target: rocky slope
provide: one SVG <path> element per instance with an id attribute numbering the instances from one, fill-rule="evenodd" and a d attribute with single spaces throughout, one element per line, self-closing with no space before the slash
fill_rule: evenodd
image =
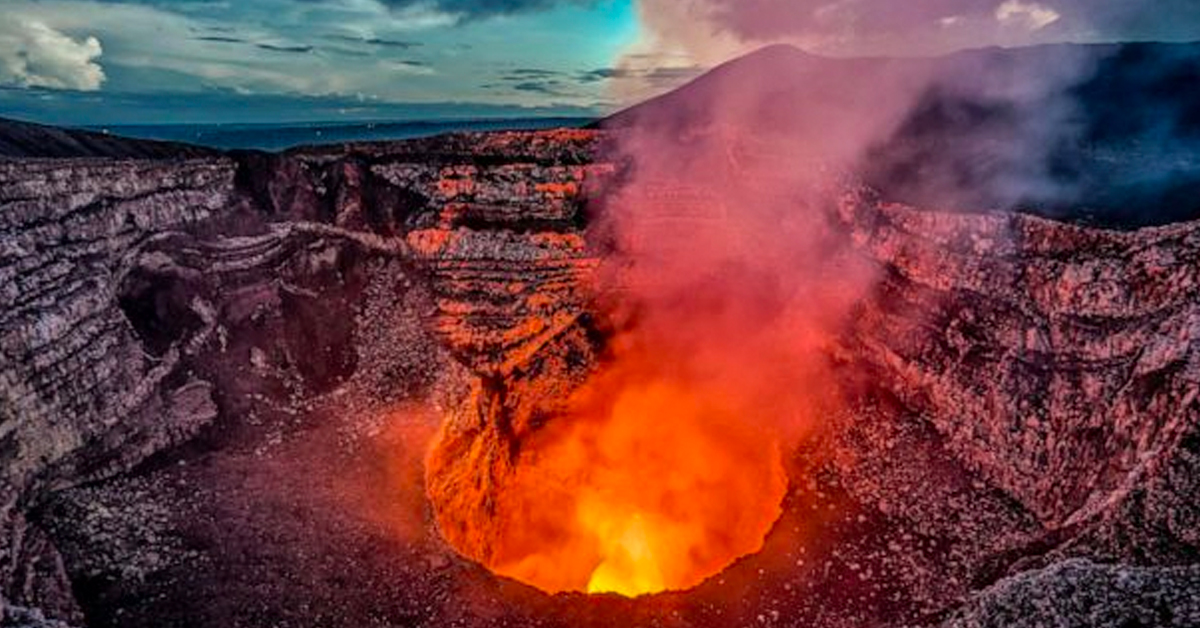
<path id="1" fill-rule="evenodd" d="M 847 250 L 882 276 L 828 356 L 846 374 L 844 411 L 821 444 L 837 455 L 795 456 L 794 485 L 766 549 L 692 591 L 631 600 L 549 596 L 495 577 L 457 556 L 439 540 L 422 486 L 420 443 L 445 420 L 443 446 L 429 462 L 437 509 L 480 509 L 523 438 L 537 431 L 603 352 L 606 331 L 585 286 L 599 259 L 585 237 L 590 213 L 620 182 L 621 164 L 604 162 L 601 133 L 575 131 L 451 136 L 419 141 L 182 159 L 27 159 L 0 161 L 0 359 L 3 516 L 0 586 L 6 625 L 184 626 L 348 625 L 787 625 L 1110 626 L 1195 624 L 1200 517 L 1196 259 L 1200 254 L 1200 222 L 1117 233 L 1024 216 L 938 213 L 886 202 L 862 188 L 843 189 L 830 208 Z"/>

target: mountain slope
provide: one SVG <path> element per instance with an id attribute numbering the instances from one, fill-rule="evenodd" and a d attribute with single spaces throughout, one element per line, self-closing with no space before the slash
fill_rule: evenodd
<path id="1" fill-rule="evenodd" d="M 25 158 L 93 158 L 97 157 L 114 158 L 163 159 L 196 157 L 217 155 L 217 151 L 185 144 L 133 139 L 86 131 L 49 126 L 4 118 L 0 118 L 0 157 Z"/>
<path id="2" fill-rule="evenodd" d="M 1200 217 L 1200 56 L 1200 44 L 1137 43 L 1092 45 L 1064 44 L 1012 49 L 988 48 L 932 58 L 823 58 L 786 46 L 773 46 L 723 64 L 680 88 L 611 116 L 600 124 L 603 128 L 648 130 L 675 136 L 706 129 L 731 128 L 811 148 L 813 158 L 852 168 L 889 200 L 960 210 L 1019 210 L 1050 217 L 1122 228 L 1168 223 Z"/>

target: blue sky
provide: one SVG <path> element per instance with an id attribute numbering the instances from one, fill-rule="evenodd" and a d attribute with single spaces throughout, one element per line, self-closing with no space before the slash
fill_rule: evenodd
<path id="1" fill-rule="evenodd" d="M 623 50 L 638 37 L 638 24 L 629 0 L 588 3 L 524 3 L 447 1 L 443 3 L 365 0 L 149 0 L 131 1 L 69 0 L 0 0 L 0 114 L 68 123 L 138 123 L 408 118 L 595 113 L 614 107 L 604 76 Z"/>
<path id="2" fill-rule="evenodd" d="M 1063 0 L 0 0 L 0 115 L 65 124 L 378 120 L 598 114 L 674 87 L 717 63 L 765 44 L 787 42 L 819 54 L 934 54 L 967 47 L 1073 41 L 1200 40 L 1200 0 Z"/>

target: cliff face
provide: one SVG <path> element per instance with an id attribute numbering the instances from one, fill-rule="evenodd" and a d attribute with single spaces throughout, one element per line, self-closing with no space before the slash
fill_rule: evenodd
<path id="1" fill-rule="evenodd" d="M 3 327 L 3 396 L 0 407 L 4 444 L 2 457 L 4 513 L 6 598 L 72 613 L 70 592 L 53 552 L 38 530 L 28 528 L 21 513 L 38 495 L 59 486 L 121 471 L 152 453 L 187 440 L 217 415 L 209 384 L 179 372 L 178 365 L 211 337 L 216 321 L 212 303 L 200 295 L 188 296 L 171 286 L 174 279 L 160 261 L 141 257 L 148 241 L 201 222 L 230 204 L 233 163 L 219 161 L 166 164 L 31 160 L 0 164 L 0 195 L 4 224 L 0 231 Z M 131 298 L 149 310 L 139 329 L 121 303 Z M 151 282 L 161 276 L 161 290 L 139 295 L 141 281 Z"/>
<path id="2" fill-rule="evenodd" d="M 693 592 L 605 605 L 603 614 L 584 614 L 579 597 L 548 598 L 492 579 L 448 551 L 424 518 L 395 542 L 397 514 L 376 528 L 311 494 L 355 494 L 411 442 L 393 442 L 379 463 L 367 443 L 405 424 L 394 408 L 437 407 L 441 438 L 425 467 L 434 519 L 456 547 L 483 556 L 493 538 L 455 523 L 484 516 L 520 451 L 595 366 L 608 340 L 588 288 L 599 254 L 585 239 L 590 214 L 620 182 L 620 165 L 595 159 L 604 136 L 589 131 L 450 136 L 431 140 L 180 160 L 12 160 L 0 163 L 0 281 L 4 538 L 0 582 L 8 622 L 32 621 L 35 611 L 77 623 L 83 621 L 71 584 L 94 625 L 154 625 L 186 620 L 205 625 L 246 625 L 284 619 L 328 625 L 439 623 L 669 621 L 674 625 L 817 622 L 840 626 L 907 624 L 1001 625 L 1013 599 L 1038 607 L 1035 596 L 1061 588 L 1060 626 L 1090 625 L 1083 582 L 1122 582 L 1110 605 L 1173 613 L 1180 626 L 1199 618 L 1180 592 L 1195 586 L 1200 517 L 1196 275 L 1200 226 L 1193 222 L 1120 234 L 1023 216 L 938 213 L 882 202 L 862 190 L 844 190 L 831 218 L 845 252 L 874 267 L 880 280 L 830 347 L 829 359 L 845 376 L 843 415 L 831 422 L 819 457 L 798 452 L 792 494 L 762 556 L 747 559 Z M 421 514 L 427 503 L 389 485 L 379 491 Z M 361 465 L 353 487 L 324 486 Z M 1101 569 L 1079 558 L 1117 563 Z"/>
<path id="3" fill-rule="evenodd" d="M 1186 435 L 1196 429 L 1197 362 L 1197 256 L 1200 231 L 1191 223 L 1126 233 L 1094 231 L 1026 216 L 967 217 L 923 212 L 896 205 L 845 205 L 843 217 L 852 225 L 855 242 L 887 270 L 877 296 L 864 307 L 851 352 L 870 363 L 883 384 L 909 407 L 922 412 L 968 464 L 1010 494 L 1053 529 L 1094 519 L 1177 455 Z"/>
<path id="4" fill-rule="evenodd" d="M 978 594 L 947 623 L 954 626 L 1045 625 L 1117 625 L 1126 620 L 1156 625 L 1186 625 L 1198 612 L 1190 603 L 1165 601 L 1194 587 L 1197 509 L 1192 498 L 1200 486 L 1194 474 L 1198 428 L 1195 257 L 1200 236 L 1195 222 L 1125 233 L 1098 231 L 1022 215 L 969 216 L 923 211 L 848 194 L 839 207 L 856 247 L 880 265 L 881 281 L 852 321 L 841 348 L 851 369 L 901 406 L 900 424 L 881 427 L 868 411 L 847 431 L 857 454 L 844 469 L 858 498 L 937 536 L 960 539 L 946 570 L 970 582 L 960 594 L 1005 573 L 1011 577 Z M 966 472 L 972 484 L 997 491 L 1008 506 L 968 489 L 915 487 L 946 476 L 919 454 L 931 446 Z M 915 455 L 912 462 L 864 462 L 864 458 Z M 1073 558 L 1117 563 L 1118 568 L 1060 561 Z M 913 441 L 914 421 L 930 432 Z"/>
<path id="5" fill-rule="evenodd" d="M 124 421 L 140 412 L 169 413 L 177 401 L 212 419 L 213 408 L 203 409 L 207 391 L 191 382 L 179 388 L 163 384 L 190 344 L 203 344 L 215 321 L 212 305 L 197 294 L 190 298 L 172 285 L 166 260 L 148 259 L 141 254 L 177 229 L 190 229 L 231 204 L 233 164 L 227 161 L 169 163 L 32 161 L 3 163 L 4 242 L 4 290 L 6 377 L 5 420 L 8 457 L 3 466 L 7 485 L 26 486 L 36 479 L 52 483 L 46 468 L 61 465 L 87 441 L 101 440 L 110 429 L 129 429 L 147 420 Z M 162 435 L 144 435 L 148 441 L 178 441 L 196 430 L 182 415 L 177 425 L 162 425 Z M 63 475 L 86 477 L 92 469 L 65 469 Z M 93 466 L 102 473 L 108 461 L 95 460 L 94 466 L 80 461 L 74 466 Z"/>

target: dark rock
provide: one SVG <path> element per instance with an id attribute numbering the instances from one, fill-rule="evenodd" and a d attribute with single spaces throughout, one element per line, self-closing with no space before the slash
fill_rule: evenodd
<path id="1" fill-rule="evenodd" d="M 47 617 L 40 609 L 32 609 L 10 605 L 3 608 L 3 613 L 0 619 L 0 626 L 7 628 L 71 628 L 71 624 Z"/>
<path id="2" fill-rule="evenodd" d="M 1123 628 L 1134 626 L 1165 628 L 1194 626 L 1200 623 L 1200 567 L 1143 568 L 1115 565 L 1102 565 L 1083 560 L 1070 560 L 1041 570 L 1024 573 L 1004 580 L 975 596 L 941 626 L 945 628 Z"/>

